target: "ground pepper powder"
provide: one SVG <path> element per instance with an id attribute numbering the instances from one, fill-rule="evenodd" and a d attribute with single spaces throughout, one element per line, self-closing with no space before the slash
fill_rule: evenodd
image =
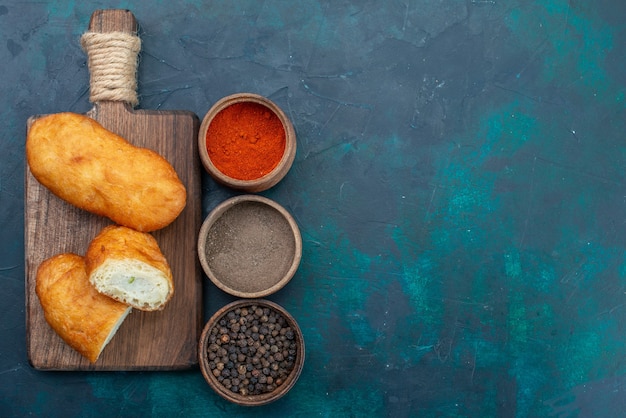
<path id="1" fill-rule="evenodd" d="M 278 116 L 272 111 L 263 105 L 255 102 L 238 102 L 223 109 L 212 120 L 207 130 L 206 139 L 206 145 L 209 158 L 218 170 L 229 177 L 241 180 L 252 180 L 257 179 L 271 172 L 279 163 L 284 153 L 286 145 L 285 130 Z"/>

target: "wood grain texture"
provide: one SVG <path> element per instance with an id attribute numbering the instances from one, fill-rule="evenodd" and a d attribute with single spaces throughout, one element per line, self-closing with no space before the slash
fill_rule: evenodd
<path id="1" fill-rule="evenodd" d="M 35 291 L 35 277 L 38 265 L 44 260 L 58 253 L 71 252 L 84 255 L 89 243 L 104 226 L 111 224 L 109 220 L 80 210 L 54 196 L 34 178 L 27 167 L 25 175 L 25 229 L 27 349 L 29 361 L 34 368 L 45 370 L 165 370 L 190 368 L 197 364 L 197 345 L 202 325 L 202 276 L 197 254 L 197 236 L 202 219 L 201 202 L 201 168 L 196 146 L 199 121 L 195 113 L 184 111 L 167 111 L 133 110 L 128 104 L 121 102 L 98 102 L 87 114 L 105 127 L 123 137 L 134 145 L 152 149 L 166 158 L 174 167 L 187 190 L 187 205 L 179 217 L 169 226 L 153 233 L 170 264 L 174 278 L 175 294 L 162 312 L 144 312 L 133 310 L 95 364 L 91 364 L 61 340 L 46 322 Z M 137 23 L 131 12 L 124 10 L 95 11 L 90 22 L 90 29 L 96 31 L 124 31 L 132 33 L 137 32 Z M 30 125 L 36 116 L 28 120 Z"/>

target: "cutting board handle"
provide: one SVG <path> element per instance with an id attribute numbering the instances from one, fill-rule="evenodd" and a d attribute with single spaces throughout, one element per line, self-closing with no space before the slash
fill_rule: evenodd
<path id="1" fill-rule="evenodd" d="M 137 34 L 138 26 L 137 21 L 131 11 L 123 9 L 107 9 L 103 10 L 97 10 L 92 14 L 89 25 L 89 30 L 94 32 L 105 33 L 118 31 L 133 34 Z"/>
<path id="2" fill-rule="evenodd" d="M 137 35 L 138 27 L 137 21 L 134 16 L 129 10 L 117 9 L 96 10 L 91 17 L 88 30 L 81 38 L 81 44 L 88 57 L 88 65 L 90 73 L 90 101 L 97 105 L 106 102 L 112 102 L 126 106 L 134 106 L 138 105 L 137 90 L 137 76 L 138 56 L 141 46 L 141 41 Z"/>

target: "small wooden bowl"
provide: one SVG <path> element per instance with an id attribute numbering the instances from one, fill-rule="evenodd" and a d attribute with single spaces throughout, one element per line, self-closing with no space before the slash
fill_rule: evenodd
<path id="1" fill-rule="evenodd" d="M 222 308 L 212 316 L 205 326 L 200 338 L 198 352 L 200 369 L 207 383 L 223 398 L 234 403 L 245 406 L 258 406 L 267 404 L 281 398 L 294 386 L 300 375 L 304 364 L 305 350 L 303 335 L 296 321 L 283 307 L 266 300 L 259 299 L 255 300 L 241 300 L 230 303 Z M 243 376 L 236 372 L 239 385 L 234 392 L 230 381 L 230 389 L 225 386 L 224 380 L 220 381 L 220 372 L 214 371 L 225 367 L 219 355 L 209 358 L 209 352 L 216 353 L 216 346 L 230 348 L 231 336 L 227 337 L 228 342 L 223 342 L 217 329 L 225 327 L 219 323 L 223 320 L 229 322 L 229 313 L 244 308 L 251 310 L 251 307 L 269 310 L 284 318 L 286 324 L 283 328 L 289 327 L 293 333 L 293 338 L 280 344 L 295 344 L 295 349 L 290 349 L 295 357 L 292 361 L 292 368 L 286 376 L 282 376 L 281 369 L 277 371 L 271 367 L 267 369 L 274 370 L 273 385 L 280 378 L 282 382 L 269 392 L 251 395 L 249 391 L 251 379 L 254 375 L 260 376 L 259 371 L 251 372 L 257 368 L 246 369 L 249 356 L 251 364 L 255 354 L 248 351 L 243 361 L 235 360 L 227 379 L 232 380 L 232 370 L 238 370 L 243 364 L 245 372 Z M 248 386 L 244 387 L 243 382 L 248 378 Z M 282 360 L 274 360 L 277 366 Z M 250 325 L 251 321 L 245 321 L 244 324 Z M 235 315 L 230 314 L 234 318 L 242 318 Z M 240 329 L 235 334 L 239 337 Z M 254 345 L 246 345 L 248 349 Z M 288 360 L 284 356 L 282 361 Z M 216 328 L 215 334 L 211 333 Z M 275 338 L 280 338 L 280 333 Z M 241 341 L 237 337 L 237 342 Z"/>
<path id="2" fill-rule="evenodd" d="M 302 241 L 300 231 L 293 217 L 280 205 L 270 199 L 257 195 L 240 195 L 226 200 L 209 213 L 200 230 L 198 240 L 198 254 L 201 265 L 208 278 L 219 288 L 232 295 L 245 298 L 261 298 L 276 292 L 288 283 L 294 275 L 300 263 L 302 254 Z"/>
<path id="3" fill-rule="evenodd" d="M 297 147 L 295 130 L 288 117 L 274 102 L 260 95 L 249 93 L 237 93 L 223 98 L 213 105 L 204 117 L 201 124 L 198 137 L 199 154 L 204 167 L 211 176 L 218 182 L 234 189 L 252 193 L 260 192 L 269 189 L 281 181 L 290 169 L 294 161 Z M 285 148 L 281 159 L 272 171 L 260 177 L 250 180 L 241 180 L 228 176 L 216 167 L 211 160 L 207 149 L 206 138 L 209 127 L 215 116 L 227 107 L 242 102 L 249 102 L 259 104 L 267 108 L 279 118 L 285 131 Z"/>

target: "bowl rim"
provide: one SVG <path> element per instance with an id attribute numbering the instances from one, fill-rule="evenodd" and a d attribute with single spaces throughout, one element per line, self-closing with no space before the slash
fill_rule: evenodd
<path id="1" fill-rule="evenodd" d="M 225 399 L 234 403 L 245 406 L 258 406 L 267 404 L 277 400 L 285 395 L 295 384 L 302 372 L 305 360 L 305 344 L 303 335 L 300 327 L 295 319 L 286 309 L 274 302 L 264 299 L 241 299 L 232 302 L 224 306 L 214 313 L 204 326 L 200 337 L 198 349 L 198 359 L 202 375 L 214 391 Z M 208 347 L 208 336 L 211 330 L 221 318 L 231 310 L 239 307 L 257 305 L 275 310 L 284 317 L 295 332 L 297 343 L 297 352 L 294 367 L 283 384 L 272 392 L 256 395 L 242 395 L 231 391 L 225 388 L 210 371 L 208 358 L 205 353 Z"/>
<path id="2" fill-rule="evenodd" d="M 249 192 L 258 192 L 266 190 L 272 187 L 282 180 L 290 169 L 295 158 L 297 143 L 295 130 L 290 120 L 281 108 L 268 98 L 254 93 L 237 93 L 222 98 L 215 103 L 207 112 L 203 118 L 198 133 L 198 149 L 201 162 L 207 172 L 219 183 L 232 188 Z M 285 148 L 282 158 L 274 169 L 265 175 L 255 179 L 249 180 L 236 179 L 225 174 L 218 169 L 210 159 L 206 145 L 206 135 L 210 124 L 214 117 L 228 106 L 244 102 L 256 103 L 264 106 L 274 113 L 280 120 L 285 132 Z"/>
<path id="3" fill-rule="evenodd" d="M 302 256 L 302 237 L 298 226 L 294 218 L 283 206 L 268 198 L 259 195 L 247 194 L 232 197 L 222 202 L 211 211 L 202 223 L 198 236 L 197 248 L 199 261 L 204 272 L 211 282 L 225 292 L 237 297 L 251 299 L 264 297 L 272 294 L 283 288 L 293 277 L 299 267 Z M 222 215 L 235 206 L 250 202 L 255 202 L 264 204 L 277 211 L 281 216 L 289 225 L 294 241 L 294 252 L 292 261 L 286 273 L 276 282 L 266 289 L 255 292 L 247 292 L 226 285 L 217 277 L 211 268 L 206 257 L 207 237 L 211 228 Z"/>

